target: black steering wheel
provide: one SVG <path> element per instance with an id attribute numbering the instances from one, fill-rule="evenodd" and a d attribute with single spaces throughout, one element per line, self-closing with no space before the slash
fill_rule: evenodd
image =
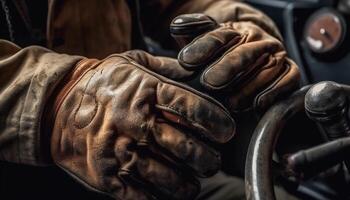
<path id="1" fill-rule="evenodd" d="M 344 161 L 345 166 L 349 166 L 345 156 L 350 154 L 350 137 L 344 137 L 350 135 L 350 129 L 348 117 L 348 97 L 350 94 L 350 90 L 348 86 L 340 85 L 333 82 L 322 82 L 313 86 L 307 86 L 297 91 L 288 98 L 274 105 L 267 111 L 258 124 L 252 137 L 248 150 L 245 169 L 245 186 L 247 199 L 254 200 L 272 200 L 276 199 L 272 178 L 274 162 L 272 158 L 274 152 L 275 146 L 281 132 L 290 119 L 298 113 L 304 112 L 321 127 L 325 131 L 329 141 L 318 146 L 289 155 L 284 170 L 287 174 L 299 174 L 310 169 L 314 172 L 321 172 Z"/>

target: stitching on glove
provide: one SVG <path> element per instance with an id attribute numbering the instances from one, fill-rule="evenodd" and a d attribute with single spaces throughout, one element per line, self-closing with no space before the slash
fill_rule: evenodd
<path id="1" fill-rule="evenodd" d="M 274 59 L 268 63 L 269 64 L 261 68 L 258 68 L 252 76 L 249 76 L 249 79 L 245 80 L 242 84 L 242 85 L 246 85 L 244 84 L 247 83 L 252 80 L 259 74 L 265 70 L 272 69 L 270 68 L 276 67 L 277 60 L 275 56 L 269 56 L 270 58 L 268 59 Z M 248 111 L 254 109 L 255 105 L 255 100 L 253 100 L 252 105 L 246 108 L 242 109 L 238 109 L 234 108 L 229 102 L 228 104 L 230 108 L 229 109 L 233 112 L 235 113 Z M 259 95 L 263 92 L 269 89 L 270 85 L 268 88 L 257 94 L 255 98 L 254 99 L 258 98 Z"/>
<path id="2" fill-rule="evenodd" d="M 80 101 L 78 106 L 75 110 L 73 116 L 74 114 L 74 123 L 73 123 L 75 128 L 80 129 L 86 127 L 93 119 L 97 112 L 98 104 L 96 97 L 96 95 L 92 95 L 90 94 L 88 95 L 92 96 L 95 102 L 94 112 L 94 116 L 92 117 L 91 117 L 90 121 L 85 124 L 81 124 L 77 122 L 77 114 L 80 109 L 80 108 L 82 105 L 83 100 L 86 94 L 86 91 L 88 87 L 91 80 L 97 72 L 98 71 L 94 71 L 92 75 L 90 77 L 84 88 L 83 93 L 81 96 Z"/>
<path id="3" fill-rule="evenodd" d="M 257 95 L 254 102 L 254 106 L 253 104 L 255 110 L 258 109 L 259 105 L 259 103 L 261 100 L 261 98 L 274 88 L 291 70 L 292 68 L 287 62 L 287 65 L 285 71 L 280 75 L 278 79 L 277 79 L 268 87 Z"/>
<path id="4" fill-rule="evenodd" d="M 208 139 L 212 141 L 213 140 L 215 141 L 216 139 L 209 136 L 210 135 L 208 129 L 205 127 L 194 121 L 193 119 L 189 118 L 185 115 L 179 111 L 175 108 L 171 106 L 163 104 L 156 104 L 155 107 L 160 109 L 177 115 L 183 119 L 185 120 L 186 124 L 187 124 L 191 126 L 190 128 L 193 128 L 199 131 L 199 135 L 202 140 L 203 138 L 207 140 Z M 180 125 L 181 120 L 180 118 L 178 122 Z M 225 141 L 226 140 L 229 138 L 225 137 Z M 207 133 L 206 134 L 206 135 L 202 133 L 203 132 Z"/>
<path id="5" fill-rule="evenodd" d="M 57 116 L 59 110 L 62 104 L 70 93 L 72 89 L 76 86 L 87 73 L 98 66 L 101 62 L 102 61 L 98 61 L 95 63 L 91 65 L 88 69 L 84 70 L 82 74 L 81 74 L 75 79 L 71 79 L 58 94 L 54 103 L 55 107 L 54 108 L 53 120 L 55 120 Z M 86 63 L 90 61 L 90 59 L 84 59 L 77 63 L 75 67 L 70 73 L 67 77 L 74 75 L 75 70 L 78 69 L 81 65 Z"/>

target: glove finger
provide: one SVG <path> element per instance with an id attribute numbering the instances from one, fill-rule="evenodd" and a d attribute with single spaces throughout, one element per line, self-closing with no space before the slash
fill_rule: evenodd
<path id="1" fill-rule="evenodd" d="M 123 54 L 139 64 L 156 73 L 164 76 L 171 79 L 176 80 L 182 80 L 187 78 L 194 74 L 193 73 L 193 72 L 185 69 L 180 65 L 176 59 L 174 59 L 166 57 L 156 57 L 144 51 L 140 50 L 132 50 L 124 53 Z"/>
<path id="2" fill-rule="evenodd" d="M 195 130 L 194 133 L 200 133 L 195 137 L 203 137 L 212 141 L 221 143 L 226 142 L 233 137 L 235 129 L 235 124 L 228 112 L 222 105 L 212 98 L 183 85 L 173 82 L 172 84 L 166 83 L 160 83 L 157 87 L 157 100 L 156 107 L 160 110 L 164 117 L 170 121 L 184 126 L 193 130 Z"/>
<path id="3" fill-rule="evenodd" d="M 181 50 L 178 56 L 178 59 L 181 65 L 189 70 L 196 70 L 203 67 L 208 63 L 216 58 L 216 56 L 224 52 L 229 48 L 236 46 L 242 43 L 242 38 L 240 34 L 236 31 L 230 28 L 226 27 L 220 27 L 197 38 L 190 43 Z"/>
<path id="4" fill-rule="evenodd" d="M 201 84 L 208 89 L 215 90 L 219 90 L 228 88 L 237 87 L 245 78 L 250 77 L 252 73 L 253 73 L 269 61 L 269 55 L 273 54 L 283 48 L 280 43 L 276 40 L 266 40 L 264 41 L 258 41 L 244 44 L 236 48 L 234 48 L 226 52 L 218 61 L 214 63 L 205 70 L 202 75 L 201 80 Z"/>
<path id="5" fill-rule="evenodd" d="M 218 27 L 218 25 L 216 21 L 210 17 L 204 14 L 200 13 L 192 13 L 190 14 L 184 14 L 177 17 L 173 19 L 170 25 L 170 30 L 171 36 L 175 39 L 178 44 L 180 48 L 182 48 L 189 43 L 196 37 L 206 32 L 213 30 Z"/>
<path id="6" fill-rule="evenodd" d="M 185 200 L 193 199 L 198 194 L 200 187 L 199 183 L 195 178 L 188 175 L 183 174 L 175 169 L 171 168 L 165 164 L 154 158 L 144 152 L 139 157 L 138 153 L 134 152 L 130 161 L 123 164 L 118 173 L 118 176 L 125 182 L 138 188 L 145 190 L 154 196 L 160 199 L 164 199 Z"/>
<path id="7" fill-rule="evenodd" d="M 253 74 L 250 75 L 248 79 L 241 83 L 239 87 L 237 87 L 232 91 L 230 96 L 227 101 L 230 112 L 237 112 L 252 108 L 253 107 L 255 98 L 262 92 L 267 88 L 276 80 L 286 71 L 286 66 L 284 66 L 285 58 L 286 55 L 285 52 L 281 52 L 274 55 L 268 57 L 268 63 L 263 66 L 259 66 L 257 71 Z"/>
<path id="8" fill-rule="evenodd" d="M 262 111 L 267 109 L 272 103 L 278 99 L 282 98 L 283 96 L 287 95 L 292 91 L 300 86 L 300 75 L 299 70 L 296 64 L 290 59 L 286 58 L 284 63 L 286 66 L 285 71 L 281 74 L 279 78 L 274 81 L 268 88 L 263 91 L 256 97 L 255 102 L 255 109 L 258 111 Z"/>
<path id="9" fill-rule="evenodd" d="M 206 177 L 210 176 L 214 174 L 219 170 L 221 162 L 220 154 L 214 149 L 210 147 L 206 144 L 193 137 L 181 130 L 170 125 L 170 124 L 163 122 L 158 122 L 155 129 L 153 133 L 154 139 L 158 147 L 165 150 L 175 162 L 183 164 L 189 166 L 197 175 L 202 177 Z"/>

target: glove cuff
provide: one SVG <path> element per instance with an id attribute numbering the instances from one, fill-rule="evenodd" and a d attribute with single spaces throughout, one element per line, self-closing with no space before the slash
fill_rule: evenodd
<path id="1" fill-rule="evenodd" d="M 73 69 L 62 81 L 58 87 L 55 94 L 53 107 L 52 111 L 54 118 L 58 111 L 62 103 L 71 90 L 88 71 L 96 67 L 100 62 L 99 60 L 95 59 L 84 59 L 79 62 L 76 65 Z"/>
<path id="2" fill-rule="evenodd" d="M 71 90 L 87 72 L 91 69 L 95 68 L 101 62 L 96 59 L 86 59 L 86 58 L 79 61 L 73 68 L 62 80 L 57 86 L 54 91 L 47 104 L 45 108 L 46 117 L 43 121 L 42 129 L 46 136 L 47 140 L 51 140 L 52 129 L 54 125 L 57 113 L 62 103 Z"/>

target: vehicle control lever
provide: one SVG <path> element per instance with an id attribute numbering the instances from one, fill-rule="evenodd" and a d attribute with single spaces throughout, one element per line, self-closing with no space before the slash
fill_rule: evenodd
<path id="1" fill-rule="evenodd" d="M 350 136 L 350 125 L 348 113 L 349 111 L 349 102 L 344 90 L 340 85 L 334 82 L 329 81 L 325 81 L 317 84 L 310 88 L 305 97 L 305 110 L 308 116 L 317 123 L 322 126 L 329 140 L 332 141 L 341 138 Z M 344 161 L 347 168 L 350 169 L 350 159 L 345 159 Z"/>

